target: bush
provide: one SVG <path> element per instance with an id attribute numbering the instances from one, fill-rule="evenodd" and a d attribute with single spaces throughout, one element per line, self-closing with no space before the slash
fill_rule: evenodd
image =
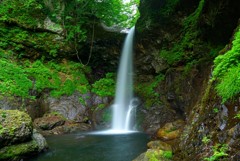
<path id="1" fill-rule="evenodd" d="M 0 94 L 12 96 L 19 96 L 23 98 L 34 98 L 34 96 L 31 96 L 29 92 L 32 90 L 36 91 L 40 94 L 43 90 L 47 89 L 51 91 L 51 96 L 58 97 L 62 95 L 70 95 L 77 91 L 81 93 L 85 93 L 89 90 L 89 86 L 88 81 L 85 75 L 86 69 L 78 63 L 70 62 L 60 63 L 58 64 L 53 62 L 45 63 L 41 62 L 43 61 L 38 60 L 32 63 L 29 61 L 25 61 L 23 66 L 16 62 L 12 61 L 2 58 L 0 58 L 0 68 L 5 70 L 0 70 Z"/>
<path id="2" fill-rule="evenodd" d="M 92 92 L 98 95 L 103 97 L 106 96 L 114 96 L 115 92 L 115 83 L 114 74 L 112 73 L 107 73 L 105 78 L 103 78 L 97 81 L 93 84 L 92 85 Z"/>

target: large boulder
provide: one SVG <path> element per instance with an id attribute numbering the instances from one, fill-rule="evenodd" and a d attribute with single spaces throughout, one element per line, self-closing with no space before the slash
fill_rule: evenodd
<path id="1" fill-rule="evenodd" d="M 0 109 L 0 123 L 1 121 L 0 128 L 0 148 L 7 145 L 11 144 L 18 143 L 26 141 L 30 139 L 32 134 L 32 121 L 30 117 L 30 116 L 23 112 L 16 110 L 4 110 Z"/>
<path id="2" fill-rule="evenodd" d="M 150 161 L 155 160 L 168 161 L 172 160 L 172 156 L 173 156 L 172 152 L 172 148 L 169 144 L 159 140 L 154 140 L 156 141 L 150 141 L 147 145 L 149 149 L 145 152 L 140 155 L 135 159 L 132 161 Z"/>
<path id="3" fill-rule="evenodd" d="M 34 122 L 35 126 L 38 127 L 43 130 L 51 130 L 56 127 L 59 126 L 63 125 L 65 122 L 64 118 L 63 118 L 59 116 L 54 116 L 48 115 L 50 116 L 45 115 L 44 117 L 35 119 Z"/>
<path id="4" fill-rule="evenodd" d="M 0 160 L 5 160 L 3 161 L 10 160 L 20 160 L 30 155 L 36 154 L 46 149 L 47 148 L 47 144 L 45 138 L 35 130 L 33 131 L 32 121 L 29 115 L 23 112 L 16 110 L 4 110 L 0 109 Z"/>
<path id="5" fill-rule="evenodd" d="M 0 161 L 4 161 L 21 160 L 22 157 L 26 157 L 27 156 L 32 155 L 37 152 L 38 152 L 38 145 L 36 141 L 33 140 L 28 142 L 8 146 L 7 146 L 0 149 Z"/>
<path id="6" fill-rule="evenodd" d="M 69 120 L 68 120 L 62 116 L 56 113 L 51 113 L 49 114 L 45 114 L 43 117 L 35 119 L 34 122 L 34 126 L 41 134 L 45 136 L 48 135 L 56 135 L 61 134 L 68 133 L 76 131 L 87 131 L 91 129 L 92 127 L 93 126 L 89 123 L 79 123 Z"/>

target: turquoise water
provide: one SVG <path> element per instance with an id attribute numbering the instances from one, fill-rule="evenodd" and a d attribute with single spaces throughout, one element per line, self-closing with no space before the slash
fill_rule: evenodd
<path id="1" fill-rule="evenodd" d="M 101 134 L 103 135 L 95 134 L 83 134 L 77 133 L 79 134 L 73 134 L 57 136 L 48 137 L 47 139 L 50 149 L 46 152 L 41 154 L 37 157 L 30 161 L 130 161 L 136 158 L 136 157 L 147 149 L 146 145 L 149 140 L 148 136 L 146 134 L 140 133 L 123 134 L 119 135 L 117 134 L 113 135 Z"/>

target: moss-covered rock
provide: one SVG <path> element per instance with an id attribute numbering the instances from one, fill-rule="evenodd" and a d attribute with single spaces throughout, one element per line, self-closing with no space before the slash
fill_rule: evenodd
<path id="1" fill-rule="evenodd" d="M 33 131 L 32 121 L 29 115 L 21 111 L 15 110 L 4 110 L 0 109 L 0 160 L 5 160 L 3 161 L 10 160 L 19 160 L 28 156 L 31 155 L 35 154 L 42 151 L 47 148 L 47 144 L 45 138 L 35 130 Z"/>
<path id="2" fill-rule="evenodd" d="M 32 141 L 25 143 L 23 143 L 15 145 L 7 146 L 1 149 L 0 150 L 0 160 L 5 161 L 10 160 L 8 161 L 17 160 L 21 158 L 19 157 L 23 157 L 31 154 L 32 155 L 37 152 L 38 152 L 38 145 L 36 141 L 32 140 Z"/>
<path id="3" fill-rule="evenodd" d="M 161 139 L 166 141 L 175 139 L 179 137 L 182 130 L 180 129 L 183 129 L 184 125 L 184 121 L 182 120 L 176 120 L 178 121 L 167 123 L 162 127 L 163 128 L 158 129 L 157 133 L 157 137 Z"/>
<path id="4" fill-rule="evenodd" d="M 23 112 L 16 110 L 4 110 L 0 109 L 0 148 L 11 144 L 23 142 L 30 139 L 32 134 L 32 120 L 31 120 L 30 116 Z"/>
<path id="5" fill-rule="evenodd" d="M 153 149 L 159 149 L 157 150 L 161 149 L 160 150 L 168 151 L 172 151 L 172 149 L 171 145 L 168 144 L 164 142 L 159 140 L 154 140 L 156 141 L 151 141 L 147 144 L 148 148 Z"/>
<path id="6" fill-rule="evenodd" d="M 134 161 L 171 161 L 172 159 L 172 155 L 173 157 L 172 151 L 166 151 L 154 149 L 148 149 L 147 152 L 144 153 L 140 155 L 140 156 L 133 160 Z"/>

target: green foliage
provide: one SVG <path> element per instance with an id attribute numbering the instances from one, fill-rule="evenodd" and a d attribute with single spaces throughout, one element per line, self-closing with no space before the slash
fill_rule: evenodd
<path id="1" fill-rule="evenodd" d="M 16 145 L 7 146 L 1 149 L 0 150 L 0 160 L 19 160 L 22 156 L 30 154 L 35 153 L 38 151 L 38 145 L 36 141 L 30 141 L 30 142 L 18 144 Z"/>
<path id="2" fill-rule="evenodd" d="M 172 159 L 173 155 L 172 151 L 164 151 L 163 153 L 163 157 L 167 159 Z"/>
<path id="3" fill-rule="evenodd" d="M 87 93 L 89 90 L 89 86 L 88 81 L 85 75 L 85 72 L 87 72 L 90 70 L 78 63 L 72 62 L 67 62 L 59 64 L 57 64 L 53 62 L 49 62 L 47 65 L 47 67 L 51 69 L 52 73 L 52 78 L 49 80 L 51 81 L 53 90 L 51 91 L 51 95 L 55 97 L 58 97 L 62 95 L 70 95 L 77 91 L 81 93 Z"/>
<path id="4" fill-rule="evenodd" d="M 238 112 L 234 118 L 239 119 L 240 119 L 240 112 Z"/>
<path id="5" fill-rule="evenodd" d="M 36 33 L 33 31 L 22 28 L 17 26 L 5 25 L 5 24 L 0 22 L 0 46 L 2 49 L 15 51 L 14 52 L 14 54 L 18 54 L 19 58 L 30 53 L 32 54 L 32 52 L 36 55 L 40 54 L 35 51 L 40 51 L 45 53 L 43 54 L 49 57 L 50 56 L 57 56 L 57 54 L 59 50 L 62 43 L 54 41 L 53 40 L 55 37 L 55 35 L 51 33 L 42 32 L 40 33 Z"/>
<path id="6" fill-rule="evenodd" d="M 217 80 L 216 90 L 217 90 L 218 95 L 222 97 L 222 101 L 224 102 L 239 95 L 240 91 L 240 85 L 239 87 L 240 79 L 240 30 L 239 28 L 235 34 L 235 38 L 232 43 L 232 48 L 223 55 L 219 55 L 214 61 L 214 65 L 215 67 L 213 71 L 213 76 L 212 80 Z"/>
<path id="7" fill-rule="evenodd" d="M 48 1 L 30 0 L 2 0 L 0 7 L 0 48 L 9 49 L 17 52 L 20 57 L 26 56 L 26 50 L 31 53 L 38 51 L 42 54 L 54 57 L 58 55 L 60 49 L 63 48 L 63 45 L 74 44 L 75 48 L 77 49 L 80 43 L 86 41 L 87 37 L 93 34 L 93 30 L 95 25 L 100 22 L 104 22 L 105 24 L 111 26 L 132 27 L 139 15 L 139 13 L 132 14 L 132 6 L 139 4 L 139 0 L 131 0 L 130 3 L 123 4 L 121 0 L 106 0 L 102 1 L 90 0 L 61 0 L 63 1 L 55 0 Z M 55 31 L 57 30 L 62 31 L 61 34 L 45 30 L 44 24 L 47 17 L 49 19 L 55 23 L 54 27 L 48 24 L 48 29 Z M 60 36 L 64 39 L 65 37 L 65 43 L 63 40 L 59 41 Z M 40 55 L 38 54 L 34 53 L 34 55 Z"/>
<path id="8" fill-rule="evenodd" d="M 157 151 L 149 152 L 149 150 L 146 154 L 147 157 L 149 161 L 159 161 L 159 158 L 158 160 L 160 153 Z"/>
<path id="9" fill-rule="evenodd" d="M 29 90 L 34 90 L 40 93 L 41 92 L 46 89 L 51 90 L 51 96 L 58 97 L 62 95 L 71 95 L 74 91 L 78 91 L 81 93 L 86 93 L 89 89 L 88 81 L 85 75 L 85 71 L 87 71 L 86 67 L 84 67 L 78 63 L 70 62 L 61 63 L 57 64 L 58 63 L 50 62 L 45 64 L 39 60 L 32 63 L 28 61 L 24 61 L 24 65 L 20 65 L 13 61 L 9 61 L 3 58 L 0 61 L 0 68 L 5 70 L 0 70 L 0 92 L 2 95 L 15 96 L 19 96 L 25 98 L 35 98 L 29 94 Z"/>
<path id="10" fill-rule="evenodd" d="M 194 13 L 193 13 L 186 18 L 183 23 L 184 28 L 183 31 L 184 34 L 182 36 L 179 42 L 174 44 L 170 50 L 165 49 L 161 50 L 159 54 L 160 56 L 161 57 L 165 59 L 168 64 L 173 65 L 178 62 L 183 60 L 188 61 L 193 61 L 193 56 L 191 52 L 190 55 L 188 51 L 191 51 L 194 46 L 195 45 L 201 42 L 200 41 L 198 37 L 198 36 L 200 33 L 200 31 L 198 27 L 198 21 L 204 5 L 205 0 L 201 0 L 198 7 L 197 8 Z M 169 10 L 173 6 L 177 5 L 178 1 L 179 0 L 175 0 L 170 3 L 169 1 Z M 168 11 L 169 12 L 172 10 Z"/>
<path id="11" fill-rule="evenodd" d="M 220 110 L 216 107 L 212 109 L 214 110 L 213 111 L 214 113 L 218 113 L 219 111 Z"/>
<path id="12" fill-rule="evenodd" d="M 11 95 L 26 97 L 30 97 L 29 95 L 29 91 L 32 86 L 32 84 L 31 80 L 28 79 L 28 75 L 25 72 L 22 66 L 20 66 L 15 63 L 9 61 L 5 59 L 0 59 L 0 68 L 5 70 L 0 70 L 0 92 L 1 94 L 10 96 Z"/>
<path id="13" fill-rule="evenodd" d="M 160 74 L 161 75 L 156 76 L 153 80 L 149 82 L 145 82 L 140 84 L 137 84 L 136 89 L 135 87 L 136 92 L 140 94 L 142 96 L 143 96 L 146 101 L 146 107 L 151 107 L 154 103 L 158 103 L 160 95 L 159 94 L 156 90 L 156 89 L 158 86 L 160 82 L 164 80 L 164 75 Z"/>
<path id="14" fill-rule="evenodd" d="M 162 160 L 166 161 L 171 160 L 173 156 L 172 151 L 155 150 L 148 150 L 146 153 L 146 157 L 147 157 L 149 161 L 158 161 Z"/>
<path id="15" fill-rule="evenodd" d="M 204 160 L 211 161 L 216 161 L 220 159 L 218 158 L 223 158 L 229 155 L 225 152 L 228 150 L 228 145 L 226 144 L 215 144 L 217 145 L 213 146 L 212 151 L 213 149 L 213 155 L 211 157 L 205 158 L 204 159 Z"/>
<path id="16" fill-rule="evenodd" d="M 37 27 L 37 26 L 43 15 L 42 14 L 41 10 L 43 6 L 40 4 L 39 4 L 37 0 L 24 0 L 26 1 L 18 0 L 3 0 L 2 2 L 1 0 L 0 11 L 0 21 L 8 22 L 12 23 L 16 23 L 27 28 L 30 27 Z"/>
<path id="17" fill-rule="evenodd" d="M 99 20 L 109 26 L 128 27 L 132 27 L 139 15 L 139 12 L 132 14 L 132 6 L 139 4 L 139 0 L 131 0 L 130 3 L 123 4 L 122 0 L 105 0 L 101 1 L 91 0 L 64 0 L 59 2 L 58 0 L 53 0 L 48 3 L 41 3 L 44 7 L 45 14 L 49 16 L 51 20 L 59 24 L 65 24 L 61 26 L 67 31 L 64 33 L 67 41 L 74 41 L 75 45 L 80 42 L 86 41 L 88 32 L 92 32 L 91 28 L 92 29 L 95 24 L 95 21 L 99 21 Z"/>
<path id="18" fill-rule="evenodd" d="M 179 0 L 166 0 L 165 3 L 165 4 L 161 10 L 160 13 L 163 17 L 166 17 L 172 14 L 175 10 L 175 8 L 179 2 Z"/>
<path id="19" fill-rule="evenodd" d="M 180 45 L 176 45 L 170 50 L 166 50 L 164 49 L 160 51 L 159 55 L 167 61 L 167 63 L 171 65 L 175 63 L 176 62 L 180 61 L 182 58 L 182 57 L 184 54 L 183 50 L 182 50 Z"/>
<path id="20" fill-rule="evenodd" d="M 7 113 L 4 111 L 2 111 L 1 116 L 2 118 L 6 118 L 7 117 Z"/>
<path id="21" fill-rule="evenodd" d="M 38 60 L 32 64 L 31 65 L 31 66 L 26 68 L 26 72 L 33 81 L 34 83 L 34 87 L 33 89 L 38 91 L 39 92 L 43 90 L 45 88 L 51 88 L 52 86 L 52 82 L 50 82 L 50 79 L 52 79 L 52 73 L 49 68 L 48 68 L 40 61 Z M 54 83 L 55 85 L 55 82 Z"/>
<path id="22" fill-rule="evenodd" d="M 202 141 L 206 146 L 211 140 L 208 136 L 204 136 L 202 140 Z"/>
<path id="23" fill-rule="evenodd" d="M 92 92 L 98 95 L 103 97 L 106 96 L 114 96 L 115 90 L 115 78 L 113 73 L 107 73 L 105 78 L 103 78 L 97 81 L 93 84 L 92 85 Z"/>

